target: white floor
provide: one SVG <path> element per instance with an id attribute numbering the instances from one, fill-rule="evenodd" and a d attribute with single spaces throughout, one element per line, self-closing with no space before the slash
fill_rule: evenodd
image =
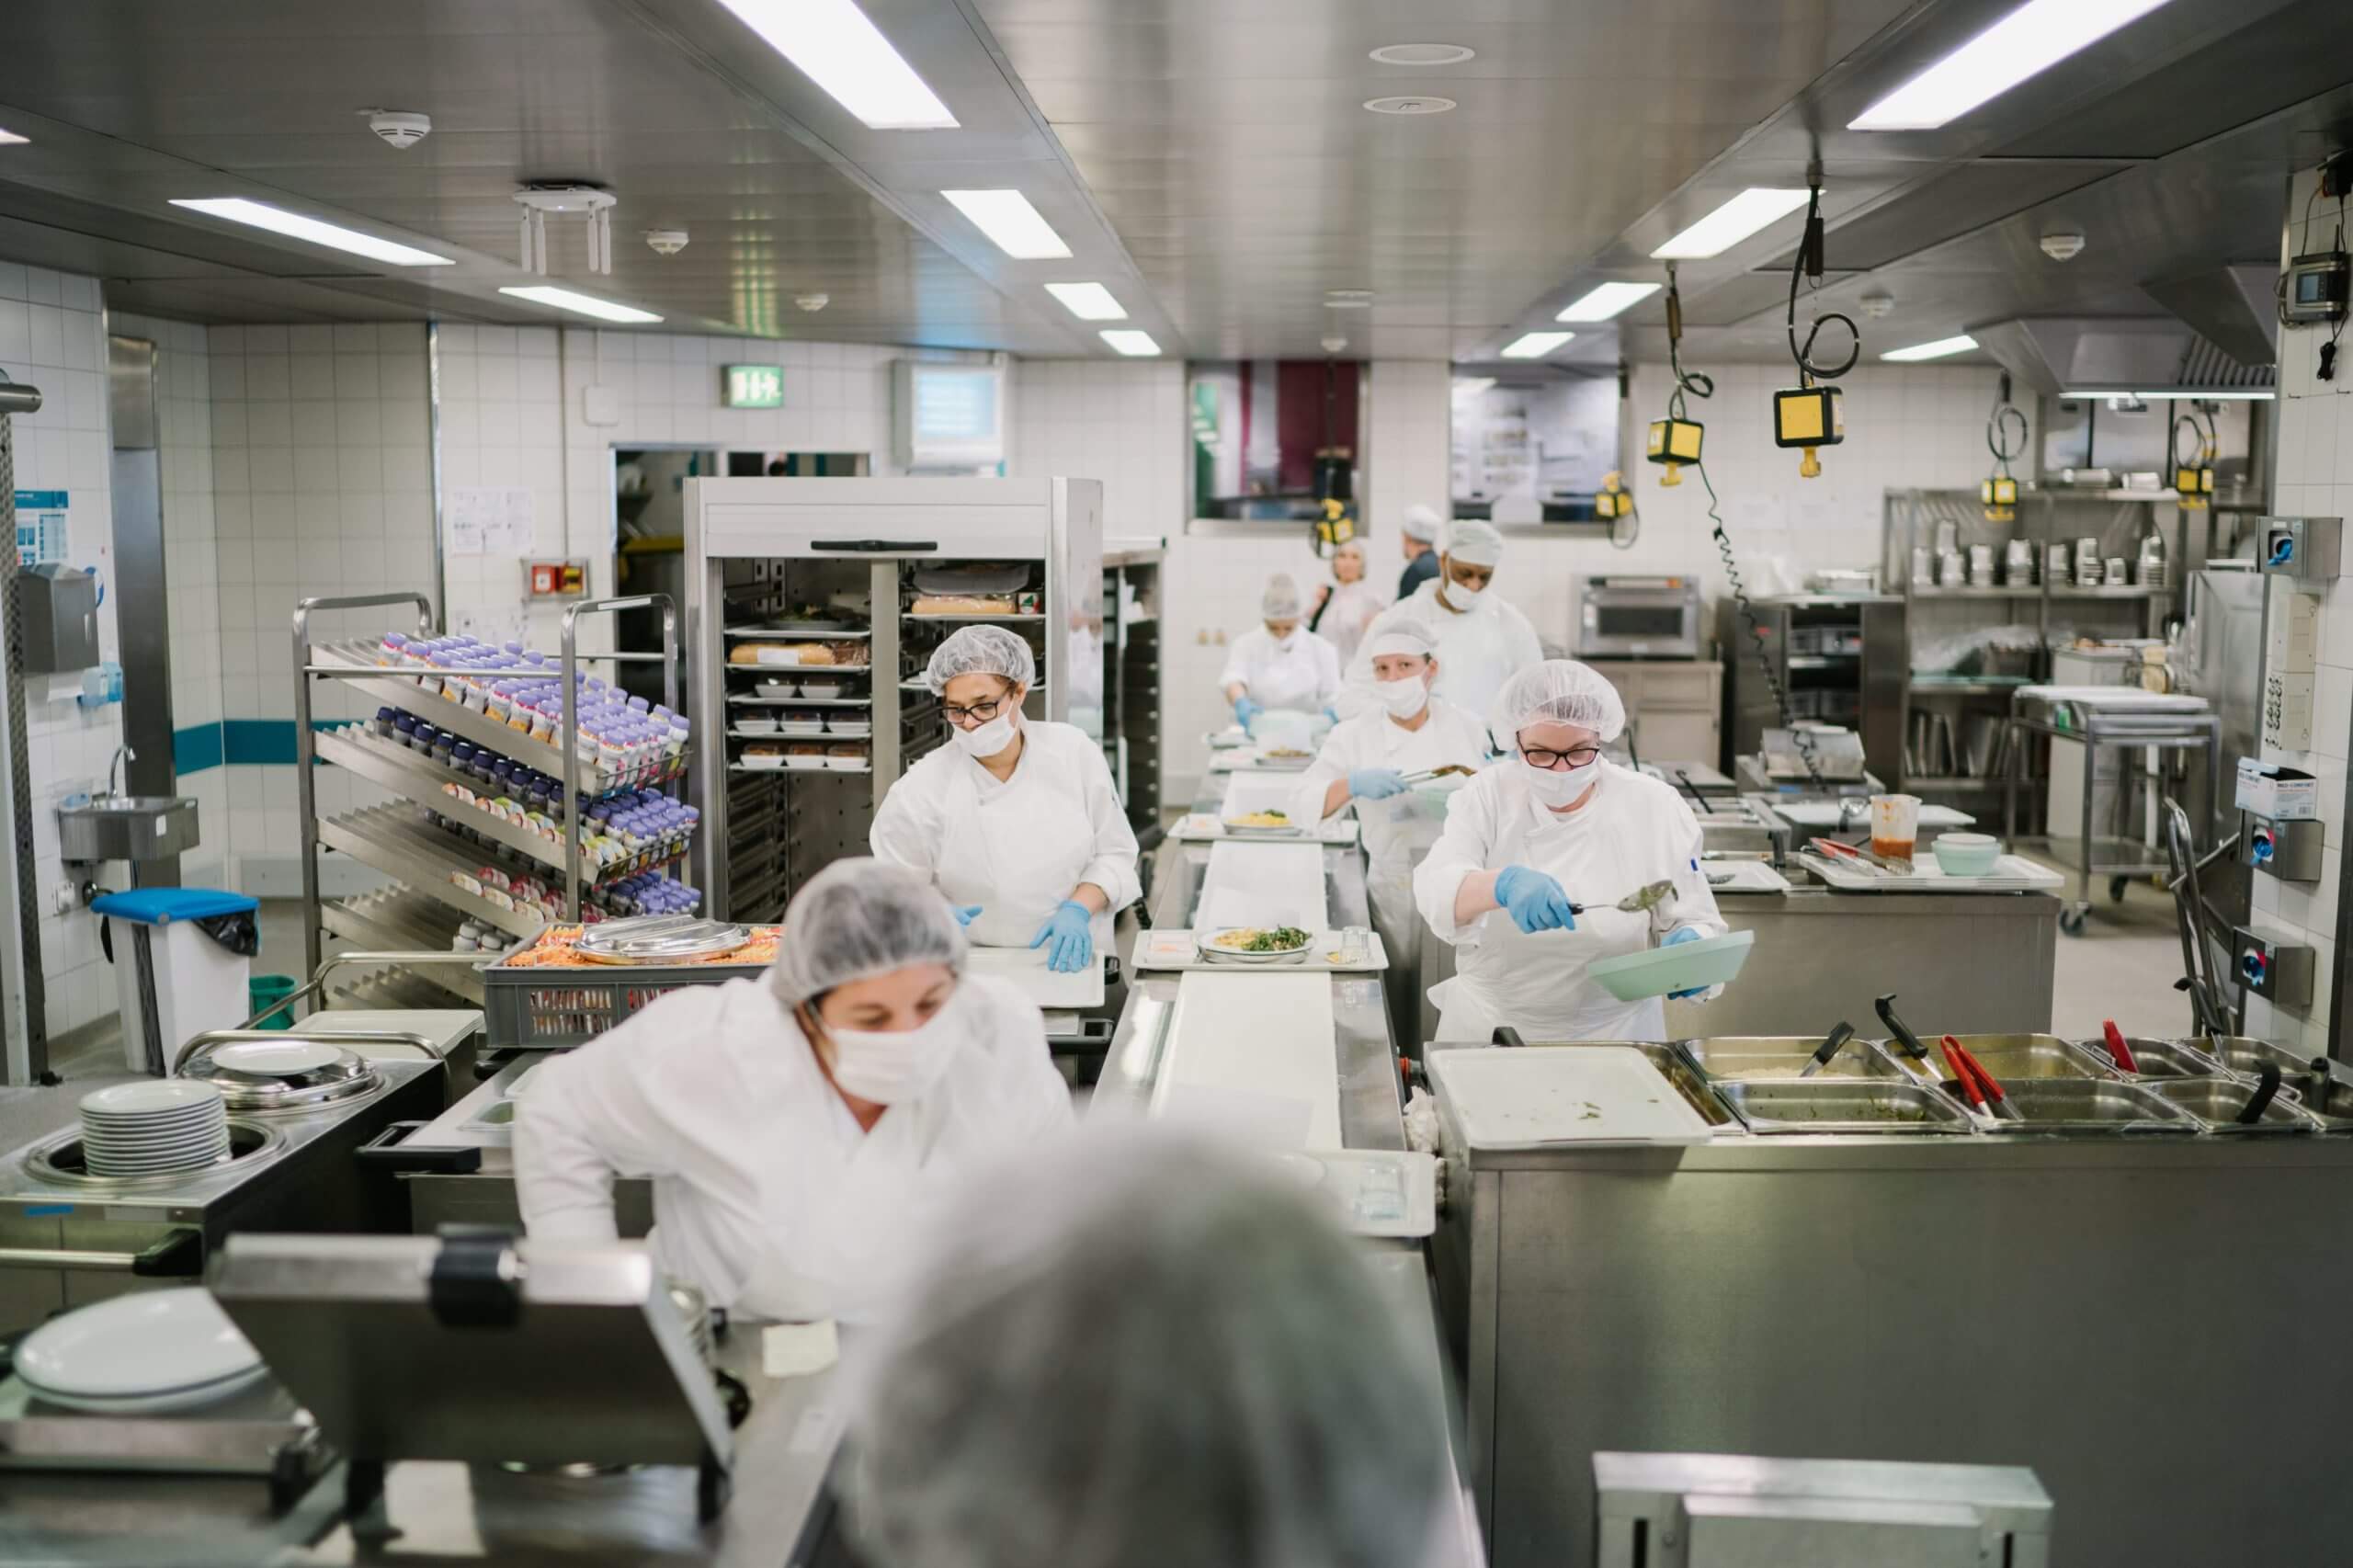
<path id="1" fill-rule="evenodd" d="M 2130 885 L 2122 903 L 2097 903 L 2083 937 L 2059 936 L 2054 971 L 2053 1032 L 2071 1039 L 2097 1038 L 2105 1019 L 2115 1019 L 2128 1035 L 2177 1036 L 2188 1031 L 2190 1014 L 2186 995 L 2171 988 L 2182 974 L 2182 960 L 2172 898 L 2145 881 Z"/>

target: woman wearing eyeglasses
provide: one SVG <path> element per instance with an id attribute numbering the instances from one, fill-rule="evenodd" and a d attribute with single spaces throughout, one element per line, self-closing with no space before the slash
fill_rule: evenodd
<path id="1" fill-rule="evenodd" d="M 1498 1026 L 1508 1025 L 1530 1040 L 1665 1040 L 1663 1001 L 1620 1002 L 1586 972 L 1596 960 L 1726 932 L 1700 867 L 1702 830 L 1671 786 L 1604 759 L 1600 750 L 1625 727 L 1623 705 L 1609 682 L 1584 664 L 1555 659 L 1524 669 L 1503 686 L 1491 714 L 1494 731 L 1517 755 L 1453 796 L 1441 838 L 1415 874 L 1415 903 L 1432 933 L 1457 948 L 1457 974 L 1430 993 L 1440 1010 L 1438 1040 L 1485 1043 Z M 1612 905 L 1653 881 L 1672 881 L 1675 896 L 1644 914 L 1620 912 Z M 1712 1000 L 1716 989 L 1677 996 Z"/>
<path id="2" fill-rule="evenodd" d="M 940 644 L 926 666 L 926 684 L 940 699 L 951 743 L 922 757 L 889 790 L 870 831 L 875 857 L 907 867 L 933 880 L 977 946 L 1043 948 L 1052 970 L 1070 973 L 1088 968 L 1110 941 L 1112 915 L 1139 896 L 1138 847 L 1099 746 L 1073 725 L 1027 720 L 1020 706 L 1036 679 L 1035 660 L 1026 641 L 1000 626 L 978 625 L 961 629 Z"/>

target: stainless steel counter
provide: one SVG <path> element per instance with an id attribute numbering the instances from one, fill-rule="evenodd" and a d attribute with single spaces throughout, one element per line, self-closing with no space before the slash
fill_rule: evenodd
<path id="1" fill-rule="evenodd" d="M 1597 1449 L 2030 1465 L 2056 1500 L 2066 1562 L 2086 1568 L 2188 1562 L 2316 1563 L 2341 1560 L 2353 1527 L 2353 1494 L 2341 1484 L 2340 1378 L 2327 1357 L 2304 1358 L 2353 1285 L 2353 1138 L 1725 1137 L 1685 1150 L 1472 1152 L 1448 1123 L 1449 1208 L 1433 1245 L 1443 1316 L 1465 1368 L 1476 1493 L 1494 1562 L 1508 1568 L 1591 1562 L 1590 1455 Z"/>

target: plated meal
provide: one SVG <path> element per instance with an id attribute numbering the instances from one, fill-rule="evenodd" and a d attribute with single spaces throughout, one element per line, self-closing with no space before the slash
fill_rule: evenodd
<path id="1" fill-rule="evenodd" d="M 1295 826 L 1286 812 L 1279 810 L 1259 810 L 1223 819 L 1227 828 L 1253 830 L 1288 829 Z"/>
<path id="2" fill-rule="evenodd" d="M 1250 961 L 1267 961 L 1303 956 L 1313 941 L 1313 934 L 1302 928 L 1285 926 L 1271 927 L 1234 927 L 1217 930 L 1199 939 L 1204 955 Z"/>

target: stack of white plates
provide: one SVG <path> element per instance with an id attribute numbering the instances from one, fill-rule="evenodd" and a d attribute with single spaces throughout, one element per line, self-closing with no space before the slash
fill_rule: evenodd
<path id="1" fill-rule="evenodd" d="M 258 1381 L 267 1370 L 259 1355 L 201 1286 L 140 1292 L 110 1299 L 56 1317 L 27 1336 L 15 1352 L 14 1371 L 30 1392 L 46 1403 L 94 1413 L 132 1414 L 195 1407 L 223 1397 Z"/>
<path id="2" fill-rule="evenodd" d="M 231 1146 L 225 1103 L 221 1091 L 209 1084 L 174 1079 L 130 1083 L 96 1091 L 81 1098 L 80 1112 L 85 1168 L 93 1175 L 118 1177 L 147 1176 L 200 1170 L 228 1157 Z"/>

